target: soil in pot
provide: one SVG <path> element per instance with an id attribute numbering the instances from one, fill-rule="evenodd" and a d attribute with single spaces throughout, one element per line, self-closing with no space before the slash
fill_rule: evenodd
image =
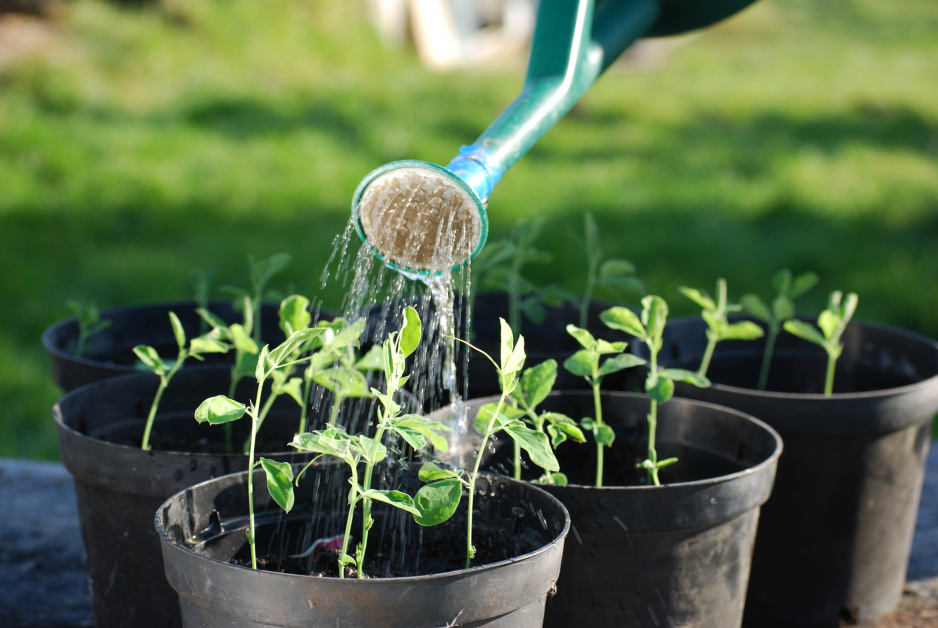
<path id="1" fill-rule="evenodd" d="M 370 538 L 368 575 L 367 579 L 323 577 L 321 573 L 334 573 L 330 553 L 313 553 L 301 560 L 285 560 L 344 530 L 348 471 L 343 465 L 324 465 L 308 471 L 298 483 L 296 507 L 286 516 L 266 495 L 263 488 L 255 491 L 260 555 L 267 555 L 268 565 L 277 571 L 253 570 L 238 564 L 245 562 L 246 473 L 230 476 L 192 487 L 168 500 L 158 513 L 157 526 L 161 530 L 169 580 L 179 592 L 186 626 L 209 625 L 242 626 L 436 626 L 535 626 L 542 622 L 544 601 L 556 581 L 564 537 L 570 523 L 562 506 L 544 492 L 525 484 L 493 476 L 480 479 L 473 540 L 480 552 L 471 569 L 465 569 L 465 507 L 447 523 L 423 529 L 407 513 L 375 503 L 375 522 Z M 412 493 L 417 482 L 400 465 L 389 465 L 383 472 L 404 480 L 403 487 Z M 260 473 L 254 485 L 263 484 Z M 357 520 L 352 533 L 361 529 Z"/>

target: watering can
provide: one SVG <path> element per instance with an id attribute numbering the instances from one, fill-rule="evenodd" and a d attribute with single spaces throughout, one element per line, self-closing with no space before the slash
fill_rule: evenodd
<path id="1" fill-rule="evenodd" d="M 464 146 L 446 167 L 411 159 L 388 163 L 370 172 L 357 187 L 352 202 L 352 215 L 358 233 L 379 259 L 389 266 L 408 274 L 435 275 L 457 269 L 483 249 L 488 234 L 487 201 L 493 188 L 503 175 L 581 98 L 602 73 L 639 37 L 672 35 L 703 27 L 730 16 L 755 0 L 540 0 L 526 77 L 521 93 L 472 145 Z"/>

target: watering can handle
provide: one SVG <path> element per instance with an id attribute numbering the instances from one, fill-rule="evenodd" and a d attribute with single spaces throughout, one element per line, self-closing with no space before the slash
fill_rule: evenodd
<path id="1" fill-rule="evenodd" d="M 658 0 L 606 0 L 594 8 L 594 0 L 540 0 L 526 78 L 521 93 L 472 145 L 463 147 L 458 155 L 446 168 L 464 180 L 484 202 L 501 175 L 519 160 L 585 93 L 600 75 L 632 43 L 650 29 L 658 17 Z"/>

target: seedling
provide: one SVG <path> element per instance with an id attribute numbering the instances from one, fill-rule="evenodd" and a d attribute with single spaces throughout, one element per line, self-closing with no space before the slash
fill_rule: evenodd
<path id="1" fill-rule="evenodd" d="M 226 353 L 229 347 L 223 340 L 219 331 L 214 330 L 193 339 L 187 344 L 186 335 L 181 323 L 173 311 L 169 315 L 178 350 L 177 356 L 174 362 L 169 362 L 161 358 L 156 349 L 147 345 L 137 345 L 133 350 L 144 367 L 155 373 L 159 377 L 160 382 L 150 408 L 141 443 L 141 449 L 150 450 L 150 437 L 157 410 L 163 394 L 174 376 L 188 358 L 202 359 L 202 354 L 213 353 Z"/>
<path id="2" fill-rule="evenodd" d="M 580 301 L 579 314 L 579 327 L 587 328 L 589 309 L 594 292 L 598 289 L 604 289 L 613 293 L 617 301 L 622 301 L 627 293 L 633 294 L 643 292 L 644 288 L 640 280 L 635 277 L 635 266 L 625 259 L 604 259 L 597 226 L 591 214 L 587 211 L 584 215 L 584 241 L 587 258 L 587 274 L 584 293 Z"/>
<path id="3" fill-rule="evenodd" d="M 385 435 L 392 433 L 401 437 L 415 450 L 421 450 L 431 443 L 437 450 L 446 450 L 446 440 L 440 433 L 450 428 L 417 414 L 402 414 L 402 407 L 393 398 L 410 376 L 404 374 L 406 358 L 418 348 L 421 335 L 421 323 L 415 308 L 407 307 L 404 313 L 404 322 L 400 332 L 392 332 L 382 345 L 381 368 L 385 375 L 386 388 L 384 392 L 372 388 L 372 394 L 381 402 L 374 436 L 352 435 L 338 425 L 329 425 L 326 429 L 298 434 L 290 445 L 303 452 L 336 457 L 348 464 L 351 474 L 348 500 L 349 508 L 339 559 L 339 574 L 343 578 L 346 565 L 354 567 L 358 578 L 363 578 L 369 532 L 374 522 L 371 513 L 372 501 L 377 500 L 410 513 L 420 525 L 432 525 L 438 521 L 424 517 L 425 501 L 413 498 L 402 491 L 372 489 L 373 468 L 387 456 L 387 447 L 383 442 Z M 354 515 L 359 503 L 362 507 L 363 521 L 360 541 L 356 548 L 354 557 L 348 554 Z M 292 484 L 284 484 L 280 487 L 292 495 Z M 364 462 L 364 471 L 359 482 L 358 465 Z M 422 469 L 419 477 L 425 477 Z"/>
<path id="4" fill-rule="evenodd" d="M 111 321 L 101 319 L 99 310 L 94 303 L 88 301 L 68 300 L 66 304 L 76 317 L 79 328 L 78 337 L 72 349 L 76 357 L 81 357 L 86 353 L 88 342 L 91 337 L 110 327 Z"/>
<path id="5" fill-rule="evenodd" d="M 305 359 L 292 359 L 322 330 L 313 328 L 294 332 L 281 344 L 271 351 L 266 344 L 260 351 L 255 372 L 257 387 L 254 401 L 246 405 L 223 395 L 214 396 L 203 401 L 195 412 L 195 418 L 199 423 L 207 422 L 213 425 L 229 423 L 242 417 L 246 414 L 251 417 L 251 428 L 247 453 L 249 458 L 247 480 L 248 484 L 249 526 L 247 533 L 250 550 L 252 568 L 256 569 L 255 525 L 253 493 L 253 471 L 256 466 L 261 465 L 266 473 L 268 491 L 275 502 L 288 512 L 292 509 L 294 498 L 292 490 L 293 472 L 289 463 L 274 461 L 263 457 L 255 462 L 255 449 L 258 432 L 267 408 L 263 402 L 263 390 L 265 381 L 278 371 L 289 372 Z"/>
<path id="6" fill-rule="evenodd" d="M 286 269 L 293 258 L 289 253 L 279 253 L 257 262 L 252 255 L 248 259 L 249 269 L 250 291 L 228 286 L 222 288 L 223 290 L 233 295 L 243 308 L 245 320 L 244 326 L 246 331 L 259 346 L 261 339 L 261 318 L 262 306 L 266 293 L 267 285 L 273 277 Z"/>
<path id="7" fill-rule="evenodd" d="M 600 389 L 603 378 L 607 375 L 645 363 L 643 359 L 629 353 L 623 353 L 627 347 L 627 342 L 610 342 L 596 338 L 586 330 L 569 324 L 566 331 L 577 340 L 582 348 L 564 361 L 564 367 L 572 374 L 584 377 L 592 390 L 594 405 L 594 417 L 587 417 L 581 420 L 580 424 L 582 428 L 592 433 L 596 446 L 596 462 L 595 485 L 599 487 L 603 486 L 604 464 L 604 449 L 612 445 L 615 438 L 615 432 L 603 421 Z M 604 319 L 608 326 L 613 327 Z"/>
<path id="8" fill-rule="evenodd" d="M 525 421 L 537 431 L 549 435 L 551 446 L 555 449 L 568 438 L 576 442 L 582 443 L 586 441 L 584 434 L 573 419 L 561 413 L 547 411 L 538 413 L 536 409 L 551 393 L 557 377 L 557 364 L 555 360 L 550 359 L 525 370 L 516 387 L 510 392 L 511 399 L 517 406 L 505 408 L 506 415 L 512 418 L 519 418 Z M 564 473 L 545 470 L 537 482 L 547 484 L 567 484 L 567 477 Z M 521 479 L 520 444 L 514 440 L 514 479 Z"/>
<path id="9" fill-rule="evenodd" d="M 743 306 L 739 304 L 727 304 L 727 285 L 725 279 L 719 278 L 716 285 L 716 301 L 705 293 L 692 288 L 680 287 L 679 290 L 702 308 L 702 317 L 708 327 L 706 334 L 708 339 L 708 343 L 698 371 L 699 376 L 706 376 L 713 353 L 717 343 L 723 340 L 735 339 L 740 340 L 752 340 L 763 336 L 764 332 L 759 326 L 750 321 L 738 321 L 734 323 L 730 323 L 727 318 L 728 314 L 742 310 Z"/>
<path id="10" fill-rule="evenodd" d="M 677 462 L 677 458 L 658 459 L 656 448 L 657 406 L 667 402 L 674 395 L 674 382 L 679 381 L 686 382 L 699 387 L 707 387 L 711 383 L 703 376 L 690 370 L 671 368 L 661 368 L 658 364 L 658 356 L 663 343 L 662 339 L 668 313 L 667 303 L 659 296 L 650 295 L 643 298 L 641 318 L 629 309 L 622 307 L 613 307 L 600 314 L 603 322 L 614 329 L 626 332 L 644 342 L 649 352 L 649 367 L 645 385 L 645 389 L 650 399 L 650 411 L 647 417 L 649 433 L 648 435 L 647 458 L 637 466 L 646 470 L 649 483 L 656 486 L 660 485 L 659 470 Z"/>
<path id="11" fill-rule="evenodd" d="M 790 269 L 784 269 L 773 275 L 772 282 L 776 292 L 770 307 L 755 294 L 746 294 L 740 299 L 745 311 L 760 320 L 766 323 L 767 327 L 766 343 L 759 375 L 758 390 L 766 390 L 772 356 L 778 335 L 784 323 L 796 315 L 794 300 L 808 291 L 818 282 L 817 274 L 807 272 L 793 278 Z"/>
<path id="12" fill-rule="evenodd" d="M 803 321 L 795 319 L 788 320 L 783 324 L 786 331 L 820 346 L 824 349 L 828 357 L 824 389 L 825 396 L 832 396 L 836 362 L 843 350 L 841 339 L 846 327 L 856 311 L 858 300 L 857 293 L 848 293 L 845 299 L 840 291 L 835 291 L 830 295 L 828 306 L 818 317 L 817 325 L 821 333 L 811 325 Z"/>
<path id="13" fill-rule="evenodd" d="M 500 359 L 498 363 L 485 352 L 470 344 L 460 340 L 485 357 L 496 367 L 502 392 L 496 404 L 489 404 L 480 408 L 474 422 L 474 427 L 481 435 L 481 441 L 472 471 L 467 478 L 461 469 L 446 469 L 432 463 L 426 463 L 420 472 L 420 479 L 428 483 L 417 492 L 415 500 L 424 512 L 423 521 L 435 523 L 444 521 L 455 512 L 461 499 L 462 487 L 468 491 L 466 550 L 466 568 L 470 567 L 476 552 L 472 539 L 475 489 L 484 452 L 493 437 L 501 433 L 506 434 L 528 454 L 532 462 L 548 472 L 559 472 L 559 464 L 552 450 L 547 436 L 544 432 L 531 429 L 520 418 L 512 418 L 507 401 L 519 383 L 519 377 L 525 361 L 524 338 L 520 335 L 515 343 L 509 323 L 500 318 Z"/>

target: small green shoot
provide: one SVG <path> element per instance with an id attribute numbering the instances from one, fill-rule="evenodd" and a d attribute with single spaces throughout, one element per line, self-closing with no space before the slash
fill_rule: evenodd
<path id="1" fill-rule="evenodd" d="M 80 300 L 68 300 L 66 304 L 77 319 L 79 330 L 78 338 L 71 349 L 76 357 L 83 357 L 88 348 L 88 342 L 93 336 L 110 327 L 111 321 L 101 319 L 99 310 L 94 303 Z"/>
<path id="2" fill-rule="evenodd" d="M 628 345 L 623 341 L 611 342 L 595 338 L 589 331 L 572 325 L 567 325 L 567 332 L 576 339 L 582 348 L 564 361 L 564 367 L 571 373 L 585 378 L 592 391 L 594 406 L 594 416 L 583 418 L 580 423 L 583 429 L 592 433 L 596 446 L 596 461 L 595 484 L 598 488 L 603 486 L 604 466 L 604 450 L 613 444 L 615 437 L 614 430 L 603 421 L 600 387 L 605 376 L 625 369 L 644 364 L 644 360 L 633 354 L 624 352 Z M 613 327 L 604 319 L 608 327 Z"/>
<path id="3" fill-rule="evenodd" d="M 623 301 L 626 294 L 641 294 L 644 290 L 642 282 L 635 277 L 635 266 L 625 259 L 604 259 L 597 225 L 591 213 L 587 212 L 584 215 L 584 241 L 587 258 L 587 275 L 584 293 L 580 301 L 579 312 L 579 327 L 587 329 L 589 309 L 594 292 L 599 288 L 613 293 L 617 301 Z"/>
<path id="4" fill-rule="evenodd" d="M 850 293 L 844 298 L 840 291 L 834 291 L 829 298 L 828 307 L 818 316 L 817 325 L 821 333 L 811 325 L 803 321 L 796 319 L 787 320 L 784 324 L 784 329 L 792 334 L 822 347 L 827 354 L 828 360 L 825 378 L 824 395 L 829 397 L 833 392 L 833 383 L 837 360 L 843 352 L 842 336 L 858 305 L 858 297 L 856 293 Z"/>
<path id="5" fill-rule="evenodd" d="M 228 286 L 221 288 L 226 292 L 233 295 L 236 299 L 236 304 L 244 310 L 245 330 L 258 346 L 261 341 L 261 319 L 262 305 L 266 295 L 267 285 L 273 277 L 285 270 L 292 260 L 292 256 L 287 253 L 278 253 L 268 258 L 257 261 L 252 255 L 248 259 L 249 269 L 250 291 Z"/>
<path id="6" fill-rule="evenodd" d="M 700 387 L 710 386 L 709 380 L 697 373 L 683 369 L 661 368 L 658 363 L 658 356 L 663 343 L 663 334 L 668 313 L 667 304 L 660 296 L 650 295 L 643 298 L 641 318 L 629 309 L 622 307 L 613 307 L 601 314 L 601 319 L 609 326 L 634 336 L 646 344 L 650 356 L 648 373 L 646 379 L 645 388 L 650 400 L 650 411 L 647 417 L 649 432 L 648 437 L 647 458 L 637 466 L 646 470 L 649 483 L 660 486 L 659 470 L 676 462 L 678 458 L 659 460 L 656 448 L 657 406 L 667 402 L 674 395 L 674 381 L 681 381 Z"/>
<path id="7" fill-rule="evenodd" d="M 252 569 L 256 569 L 255 525 L 253 491 L 253 470 L 260 465 L 265 471 L 268 489 L 272 498 L 287 512 L 292 508 L 294 499 L 292 489 L 293 473 L 289 464 L 262 458 L 255 462 L 255 451 L 258 432 L 264 418 L 264 413 L 269 406 L 262 403 L 264 383 L 276 372 L 291 372 L 295 366 L 303 361 L 294 359 L 313 338 L 321 333 L 320 329 L 313 328 L 294 332 L 281 344 L 272 350 L 266 345 L 261 349 L 255 370 L 255 377 L 257 384 L 255 398 L 248 406 L 223 395 L 212 397 L 203 401 L 195 412 L 195 419 L 200 423 L 227 424 L 242 417 L 246 414 L 251 418 L 251 430 L 247 448 L 248 462 L 247 486 L 249 510 L 249 528 L 247 535 L 250 548 Z"/>
<path id="8" fill-rule="evenodd" d="M 757 386 L 759 390 L 766 390 L 771 362 L 777 338 L 785 322 L 796 315 L 794 300 L 805 293 L 817 284 L 818 276 L 810 271 L 794 277 L 789 269 L 783 269 L 773 276 L 772 283 L 776 293 L 770 306 L 753 293 L 743 295 L 741 303 L 745 312 L 766 323 L 767 327 L 766 343 Z"/>
<path id="9" fill-rule="evenodd" d="M 510 394 L 512 399 L 517 405 L 517 416 L 509 412 L 513 408 L 505 407 L 506 414 L 512 418 L 521 418 L 536 430 L 549 436 L 551 446 L 555 449 L 568 438 L 576 442 L 582 443 L 586 441 L 584 434 L 573 419 L 561 413 L 547 411 L 538 413 L 536 409 L 551 393 L 557 377 L 557 362 L 551 358 L 539 364 L 525 370 L 516 387 Z M 544 470 L 543 475 L 536 482 L 545 484 L 567 484 L 567 477 L 563 473 Z M 514 440 L 514 479 L 521 479 L 520 444 Z"/>
<path id="10" fill-rule="evenodd" d="M 150 450 L 150 437 L 157 410 L 163 394 L 174 376 L 188 358 L 201 360 L 203 354 L 214 353 L 226 353 L 229 348 L 217 329 L 192 339 L 187 345 L 185 332 L 180 321 L 174 312 L 170 312 L 169 316 L 178 348 L 176 360 L 171 362 L 162 359 L 155 348 L 145 345 L 137 345 L 133 350 L 144 367 L 156 374 L 160 378 L 160 383 L 150 408 L 141 444 L 141 449 Z"/>
<path id="11" fill-rule="evenodd" d="M 500 382 L 501 394 L 497 403 L 481 406 L 474 422 L 474 427 L 481 435 L 481 441 L 472 472 L 467 479 L 461 470 L 450 470 L 428 463 L 421 471 L 421 479 L 429 483 L 418 491 L 416 498 L 418 502 L 426 505 L 428 514 L 434 513 L 433 520 L 452 514 L 458 506 L 463 486 L 468 490 L 468 508 L 466 552 L 466 568 L 470 567 L 477 550 L 472 542 L 475 491 L 482 459 L 489 442 L 496 434 L 505 433 L 528 454 L 532 462 L 551 474 L 559 471 L 559 464 L 551 448 L 549 439 L 544 432 L 531 429 L 507 403 L 509 397 L 519 384 L 520 375 L 526 359 L 523 336 L 519 336 L 515 342 L 510 325 L 500 317 L 500 358 L 497 362 L 485 352 L 464 341 L 460 341 L 487 358 L 496 368 Z"/>
<path id="12" fill-rule="evenodd" d="M 713 353 L 717 343 L 723 340 L 752 340 L 763 336 L 764 332 L 759 326 L 750 321 L 738 321 L 734 323 L 730 323 L 727 318 L 728 314 L 742 310 L 743 306 L 739 304 L 727 304 L 727 285 L 725 279 L 719 278 L 716 285 L 716 299 L 711 298 L 707 293 L 695 289 L 684 287 L 678 288 L 682 293 L 702 308 L 702 317 L 708 328 L 706 334 L 708 339 L 708 343 L 698 371 L 699 375 L 706 376 Z"/>
<path id="13" fill-rule="evenodd" d="M 398 435 L 415 450 L 422 450 L 429 444 L 439 450 L 446 450 L 447 441 L 440 433 L 450 428 L 417 414 L 403 414 L 401 407 L 393 398 L 410 376 L 404 374 L 406 360 L 418 347 L 422 331 L 421 322 L 415 308 L 407 307 L 404 313 L 404 321 L 400 332 L 392 332 L 382 345 L 380 367 L 385 376 L 385 391 L 370 390 L 380 403 L 378 419 L 374 436 L 352 435 L 339 426 L 330 425 L 325 429 L 298 434 L 290 444 L 300 451 L 339 458 L 348 465 L 351 473 L 348 501 L 349 507 L 339 560 L 339 575 L 343 578 L 346 566 L 354 567 L 358 578 L 365 578 L 364 569 L 369 532 L 374 522 L 371 513 L 372 501 L 377 500 L 410 513 L 420 525 L 432 525 L 447 518 L 437 510 L 428 514 L 424 508 L 436 508 L 436 500 L 416 499 L 400 491 L 372 489 L 374 467 L 387 456 L 387 447 L 383 442 L 385 435 L 391 433 Z M 359 502 L 362 506 L 363 520 L 360 541 L 357 545 L 354 557 L 348 554 L 354 515 Z M 364 470 L 360 482 L 358 466 L 364 462 Z M 426 476 L 422 468 L 420 474 L 421 480 Z"/>

